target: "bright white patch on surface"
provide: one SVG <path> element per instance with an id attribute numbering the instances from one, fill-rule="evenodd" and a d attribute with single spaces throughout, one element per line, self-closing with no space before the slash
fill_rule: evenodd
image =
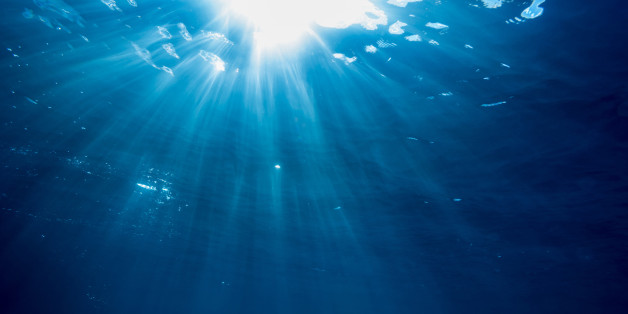
<path id="1" fill-rule="evenodd" d="M 408 25 L 407 24 L 400 21 L 398 21 L 394 23 L 389 27 L 389 33 L 396 35 L 399 35 L 404 33 L 404 30 L 401 28 Z"/>
<path id="2" fill-rule="evenodd" d="M 172 36 L 166 28 L 161 26 L 157 26 L 158 31 L 160 35 L 163 39 L 171 39 L 172 37 Z"/>
<path id="3" fill-rule="evenodd" d="M 407 41 L 416 42 L 422 41 L 422 38 L 417 34 L 413 35 L 407 36 L 405 38 Z"/>
<path id="4" fill-rule="evenodd" d="M 542 15 L 544 10 L 544 9 L 540 7 L 541 4 L 545 2 L 545 0 L 534 0 L 532 4 L 521 13 L 521 16 L 527 19 L 533 19 L 538 17 Z"/>
<path id="5" fill-rule="evenodd" d="M 173 44 L 171 43 L 165 43 L 167 44 L 163 44 L 162 47 L 168 54 L 177 59 L 180 59 L 179 55 L 176 52 Z"/>
<path id="6" fill-rule="evenodd" d="M 390 48 L 395 47 L 398 45 L 395 43 L 385 41 L 382 39 L 381 39 L 376 42 L 376 43 L 379 48 Z"/>
<path id="7" fill-rule="evenodd" d="M 350 58 L 341 53 L 334 53 L 333 56 L 335 58 L 344 61 L 347 65 L 351 63 L 352 63 L 357 60 L 357 57 L 353 56 L 355 57 Z"/>
<path id="8" fill-rule="evenodd" d="M 101 0 L 102 3 L 106 5 L 109 9 L 113 11 L 117 11 L 122 12 L 122 11 L 117 5 L 115 0 Z"/>
<path id="9" fill-rule="evenodd" d="M 439 30 L 444 29 L 446 29 L 450 26 L 441 23 L 435 22 L 429 22 L 424 26 Z"/>
<path id="10" fill-rule="evenodd" d="M 440 45 L 439 44 L 437 41 L 432 39 L 433 40 L 429 40 L 429 44 L 436 46 Z"/>
<path id="11" fill-rule="evenodd" d="M 127 1 L 130 6 L 137 7 L 137 2 L 134 0 L 127 0 Z"/>
<path id="12" fill-rule="evenodd" d="M 230 45 L 233 45 L 233 42 L 231 41 L 223 34 L 215 32 L 200 30 L 202 37 L 212 40 L 222 41 L 223 42 Z"/>
<path id="13" fill-rule="evenodd" d="M 226 64 L 225 63 L 221 58 L 216 55 L 212 53 L 210 53 L 204 50 L 200 50 L 199 55 L 206 61 L 210 62 L 211 65 L 213 65 L 215 71 L 224 72 L 226 68 Z"/>
<path id="14" fill-rule="evenodd" d="M 330 28 L 346 28 L 357 23 L 367 30 L 375 30 L 379 25 L 387 25 L 387 15 L 368 0 L 267 0 L 263 1 L 257 0 L 222 0 L 229 11 L 245 17 L 255 26 L 255 36 L 258 46 L 270 47 L 279 44 L 285 44 L 294 43 L 307 33 L 311 32 L 310 27 L 314 24 Z"/>
<path id="15" fill-rule="evenodd" d="M 192 36 L 191 35 L 188 31 L 186 27 L 183 23 L 179 23 L 176 25 L 178 25 L 180 32 L 181 36 L 187 41 L 191 41 L 192 40 Z"/>
<path id="16" fill-rule="evenodd" d="M 388 0 L 387 3 L 395 6 L 402 7 L 406 7 L 408 3 L 415 2 L 419 2 L 423 0 Z"/>
<path id="17" fill-rule="evenodd" d="M 280 169 L 282 167 L 278 164 L 277 163 L 274 167 L 277 169 Z"/>
<path id="18" fill-rule="evenodd" d="M 174 77 L 174 73 L 172 69 L 166 66 L 162 66 L 159 68 L 157 68 L 169 74 Z"/>
<path id="19" fill-rule="evenodd" d="M 365 45 L 365 52 L 373 54 L 377 52 L 377 48 L 375 46 L 371 45 L 367 45 L 366 47 Z"/>
<path id="20" fill-rule="evenodd" d="M 157 66 L 153 61 L 151 57 L 150 51 L 146 49 L 140 47 L 136 44 L 132 42 L 131 44 L 135 50 L 136 54 L 137 55 L 148 64 L 152 66 L 153 68 L 164 71 L 169 74 L 173 76 L 174 76 L 173 70 L 165 66 Z"/>
<path id="21" fill-rule="evenodd" d="M 503 0 L 482 0 L 483 3 L 486 8 L 497 8 L 502 6 L 503 2 Z"/>

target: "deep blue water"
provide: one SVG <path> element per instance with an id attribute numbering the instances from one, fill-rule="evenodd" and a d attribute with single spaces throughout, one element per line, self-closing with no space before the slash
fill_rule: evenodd
<path id="1" fill-rule="evenodd" d="M 118 12 L 95 0 L 4 1 L 1 13 L 0 54 L 0 313 L 625 313 L 628 306 L 628 106 L 626 28 L 627 5 L 621 1 L 545 1 L 543 15 L 527 21 L 519 15 L 532 1 L 513 0 L 491 10 L 480 1 L 426 0 L 400 8 L 381 1 L 370 1 L 386 12 L 388 23 L 370 31 L 358 25 L 340 29 L 312 26 L 317 38 L 308 34 L 295 46 L 282 46 L 257 53 L 250 26 L 241 19 L 222 16 L 219 1 L 159 0 L 117 1 Z M 398 19 L 406 23 L 404 35 L 391 34 L 387 28 Z M 441 31 L 424 25 L 435 21 L 449 26 Z M 181 34 L 178 23 L 185 24 L 192 41 Z M 421 42 L 404 40 L 404 36 L 420 34 Z M 161 45 L 173 44 L 178 60 Z M 160 35 L 157 25 L 167 29 L 173 38 Z M 374 54 L 364 50 L 367 44 L 378 48 Z M 335 59 L 334 52 L 356 60 Z"/>

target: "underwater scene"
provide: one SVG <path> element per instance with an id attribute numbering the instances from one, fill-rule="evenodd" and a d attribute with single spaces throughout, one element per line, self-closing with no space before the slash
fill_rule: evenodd
<path id="1" fill-rule="evenodd" d="M 484 0 L 2 0 L 0 46 L 0 313 L 226 313 L 312 314 L 317 313 L 628 313 L 628 4 L 622 1 Z"/>

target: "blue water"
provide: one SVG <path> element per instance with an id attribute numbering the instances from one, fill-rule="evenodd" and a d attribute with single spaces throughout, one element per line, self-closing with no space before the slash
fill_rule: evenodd
<path id="1" fill-rule="evenodd" d="M 399 7 L 382 1 L 370 1 L 387 14 L 387 24 L 370 31 L 357 23 L 343 29 L 316 25 L 296 43 L 261 49 L 244 17 L 225 16 L 221 1 L 179 0 L 166 1 L 7 0 L 2 2 L 0 44 L 0 313 L 624 313 L 628 307 L 628 75 L 626 37 L 628 6 L 622 1 L 538 1 L 523 15 L 533 1 L 424 0 Z M 392 34 L 388 27 L 398 20 L 404 22 L 403 34 Z M 425 26 L 428 22 L 448 26 L 441 29 Z M 420 42 L 404 38 L 419 34 Z"/>

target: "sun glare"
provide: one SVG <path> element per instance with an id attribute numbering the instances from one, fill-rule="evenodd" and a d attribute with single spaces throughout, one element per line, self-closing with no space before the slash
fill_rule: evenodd
<path id="1" fill-rule="evenodd" d="M 254 0 L 223 0 L 230 12 L 243 16 L 250 21 L 254 28 L 254 37 L 257 45 L 265 48 L 295 44 L 307 34 L 312 34 L 312 26 L 317 25 L 332 28 L 345 28 L 355 24 L 359 24 L 368 29 L 375 29 L 379 25 L 385 25 L 387 21 L 384 12 L 375 7 L 369 0 L 268 0 L 264 1 Z"/>

